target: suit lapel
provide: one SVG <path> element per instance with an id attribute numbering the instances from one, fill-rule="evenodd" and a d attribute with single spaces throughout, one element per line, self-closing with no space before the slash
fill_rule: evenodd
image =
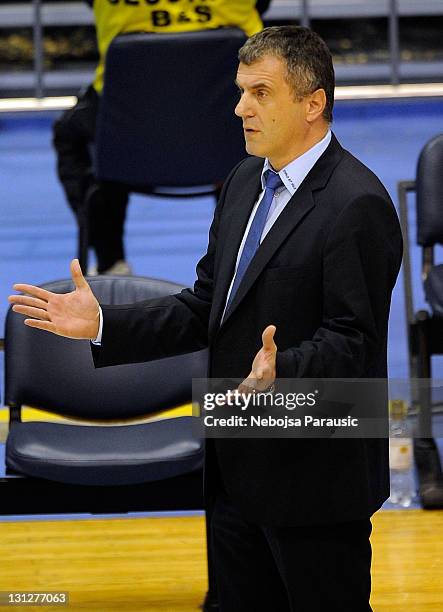
<path id="1" fill-rule="evenodd" d="M 229 309 L 226 313 L 223 323 L 224 324 L 235 310 L 274 254 L 287 237 L 302 221 L 315 205 L 311 191 L 305 183 L 296 192 L 289 201 L 264 239 L 251 262 L 245 274 Z"/>
<path id="2" fill-rule="evenodd" d="M 226 313 L 222 325 L 224 325 L 241 302 L 266 265 L 283 242 L 303 220 L 315 206 L 314 191 L 325 187 L 333 170 L 343 155 L 343 150 L 333 134 L 331 143 L 291 198 L 258 249 L 245 274 L 229 309 Z M 228 226 L 228 240 L 226 240 L 216 285 L 213 304 L 215 322 L 220 320 L 225 306 L 227 294 L 234 272 L 237 255 L 252 209 L 261 189 L 260 179 L 262 166 L 260 166 L 251 177 L 244 181 L 239 190 L 239 196 L 237 200 L 237 207 L 232 207 L 233 212 Z"/>

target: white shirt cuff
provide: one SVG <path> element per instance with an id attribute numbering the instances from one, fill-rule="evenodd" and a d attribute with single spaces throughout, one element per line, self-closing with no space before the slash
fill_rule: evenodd
<path id="1" fill-rule="evenodd" d="M 100 347 L 102 339 L 103 323 L 103 315 L 101 307 L 99 305 L 99 328 L 97 336 L 95 340 L 91 340 L 91 343 Z"/>

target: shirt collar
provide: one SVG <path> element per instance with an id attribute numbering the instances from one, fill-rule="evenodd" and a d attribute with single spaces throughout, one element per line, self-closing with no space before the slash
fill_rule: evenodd
<path id="1" fill-rule="evenodd" d="M 323 139 L 312 147 L 302 155 L 289 163 L 282 169 L 278 173 L 286 189 L 290 192 L 291 196 L 295 193 L 298 188 L 312 168 L 327 148 L 331 140 L 331 131 L 328 129 L 327 133 Z M 273 170 L 268 158 L 266 158 L 264 164 L 261 175 L 262 190 L 265 188 L 265 181 L 264 174 L 268 169 Z"/>

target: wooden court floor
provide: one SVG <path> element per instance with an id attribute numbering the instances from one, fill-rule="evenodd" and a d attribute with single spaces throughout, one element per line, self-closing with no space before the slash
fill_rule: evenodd
<path id="1" fill-rule="evenodd" d="M 18 606 L 10 609 L 35 610 L 72 610 L 111 611 L 188 612 L 197 610 L 206 589 L 204 531 L 204 517 L 138 518 L 80 520 L 0 522 L 0 591 L 69 591 L 70 607 L 30 607 Z M 443 612 L 443 512 L 411 511 L 382 511 L 373 518 L 373 590 L 372 605 L 375 612 Z"/>

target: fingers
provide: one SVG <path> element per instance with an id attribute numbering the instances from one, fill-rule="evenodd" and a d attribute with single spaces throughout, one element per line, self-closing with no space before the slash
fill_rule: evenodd
<path id="1" fill-rule="evenodd" d="M 270 351 L 272 352 L 277 350 L 277 347 L 274 341 L 274 336 L 277 328 L 273 325 L 268 325 L 263 332 L 262 337 L 263 349 L 266 351 Z"/>
<path id="2" fill-rule="evenodd" d="M 49 316 L 46 310 L 29 306 L 17 304 L 12 307 L 13 311 L 26 316 L 45 321 L 49 321 Z"/>
<path id="3" fill-rule="evenodd" d="M 54 333 L 56 333 L 56 327 L 52 322 L 33 319 L 25 319 L 24 324 L 30 327 Z"/>
<path id="4" fill-rule="evenodd" d="M 73 259 L 70 264 L 70 268 L 72 279 L 77 289 L 83 289 L 89 287 L 89 286 L 83 275 L 78 259 Z"/>
<path id="5" fill-rule="evenodd" d="M 14 284 L 13 286 L 14 290 L 24 293 L 28 294 L 29 296 L 33 296 L 47 302 L 51 296 L 51 292 L 36 286 L 25 284 Z M 13 298 L 17 296 L 9 296 Z"/>
<path id="6" fill-rule="evenodd" d="M 254 375 L 257 380 L 261 380 L 268 374 L 269 366 L 266 360 L 271 359 L 275 359 L 275 355 L 277 351 L 277 347 L 274 341 L 274 336 L 277 328 L 273 325 L 269 325 L 264 329 L 262 336 L 262 348 L 258 355 L 263 351 L 265 360 L 255 360 L 253 365 Z"/>
<path id="7" fill-rule="evenodd" d="M 24 295 L 12 295 L 8 297 L 8 301 L 12 304 L 19 304 L 28 306 L 32 306 L 36 308 L 46 309 L 48 305 L 46 301 L 36 298 L 31 297 Z"/>

